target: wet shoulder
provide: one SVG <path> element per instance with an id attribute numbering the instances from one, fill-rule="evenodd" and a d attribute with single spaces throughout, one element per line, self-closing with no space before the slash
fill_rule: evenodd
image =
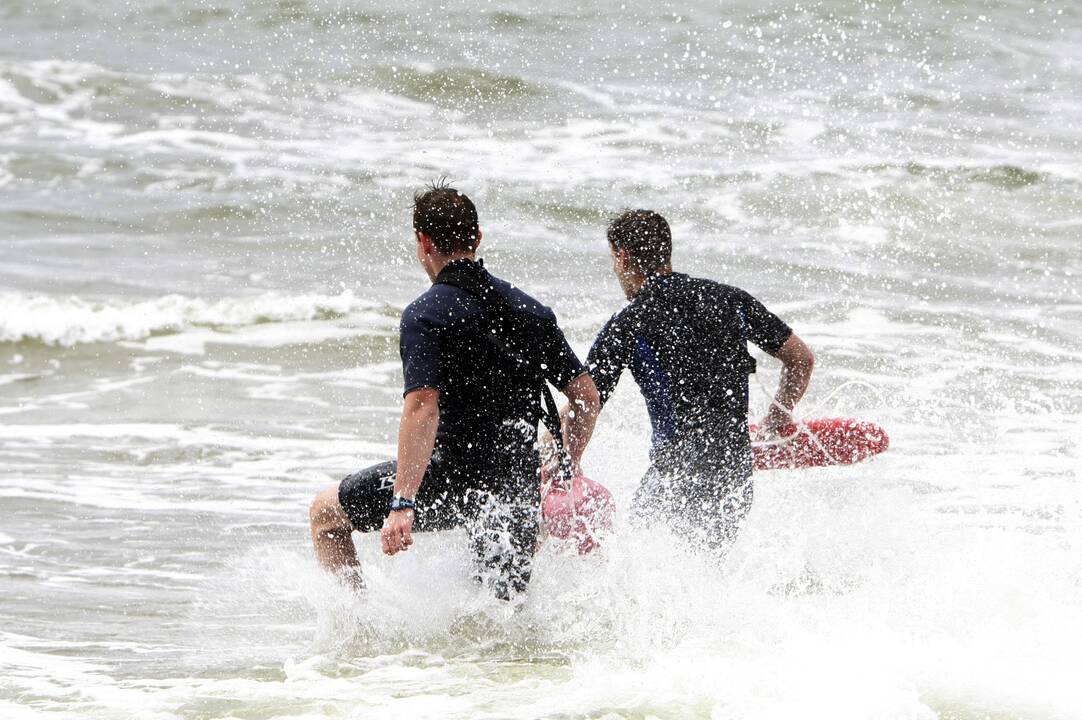
<path id="1" fill-rule="evenodd" d="M 515 308 L 551 321 L 556 321 L 555 313 L 547 306 L 521 289 L 502 279 L 491 276 L 494 287 Z"/>
<path id="2" fill-rule="evenodd" d="M 441 283 L 434 284 L 406 307 L 402 315 L 402 327 L 419 324 L 431 327 L 442 327 L 458 319 L 480 312 L 479 303 L 462 289 L 451 285 Z"/>
<path id="3" fill-rule="evenodd" d="M 684 301 L 704 308 L 709 307 L 726 307 L 730 306 L 746 293 L 740 288 L 705 278 L 700 278 L 674 273 L 672 277 L 678 294 Z"/>
<path id="4" fill-rule="evenodd" d="M 591 355 L 595 355 L 599 352 L 615 352 L 619 348 L 625 348 L 642 329 L 642 321 L 640 317 L 640 309 L 633 303 L 629 303 L 612 315 L 604 324 L 598 332 L 591 350 Z"/>
<path id="5" fill-rule="evenodd" d="M 622 308 L 614 313 L 604 325 L 601 332 L 608 332 L 629 329 L 634 325 L 638 312 L 638 308 L 635 303 L 629 303 Z"/>

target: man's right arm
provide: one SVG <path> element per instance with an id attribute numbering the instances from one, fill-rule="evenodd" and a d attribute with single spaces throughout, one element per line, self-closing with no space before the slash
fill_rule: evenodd
<path id="1" fill-rule="evenodd" d="M 615 388 L 621 374 L 627 363 L 627 353 L 613 319 L 609 320 L 599 333 L 589 352 L 586 365 L 587 373 L 580 374 L 561 390 L 570 400 L 561 410 L 561 425 L 564 435 L 565 445 L 571 458 L 574 473 L 581 474 L 581 460 L 592 434 L 601 408 Z"/>
<path id="2" fill-rule="evenodd" d="M 573 471 L 577 474 L 581 474 L 581 459 L 592 435 L 601 406 L 599 394 L 590 374 L 582 373 L 561 390 L 570 401 L 561 413 L 561 424 L 564 442 L 572 464 Z"/>
<path id="3" fill-rule="evenodd" d="M 439 391 L 433 388 L 421 388 L 408 393 L 405 397 L 399 431 L 396 478 L 394 484 L 394 496 L 414 501 L 422 483 L 432 455 L 439 422 Z M 388 511 L 381 533 L 382 550 L 389 555 L 405 550 L 412 544 L 412 526 L 415 514 L 413 510 Z"/>
<path id="4" fill-rule="evenodd" d="M 438 339 L 430 324 L 424 319 L 416 302 L 404 310 L 400 326 L 400 352 L 403 366 L 404 386 L 404 401 L 399 430 L 396 477 L 394 487 L 394 495 L 409 500 L 415 499 L 431 459 L 439 422 L 439 350 Z M 412 543 L 411 529 L 415 513 L 411 510 L 399 510 L 388 513 L 381 535 L 383 549 L 386 554 L 392 555 L 409 547 Z"/>
<path id="5" fill-rule="evenodd" d="M 580 363 L 561 332 L 557 328 L 551 339 L 548 362 L 550 369 L 555 370 L 547 379 L 558 387 L 569 401 L 560 412 L 562 436 L 575 473 L 580 475 L 582 457 L 593 433 L 597 418 L 607 393 L 611 393 L 622 370 L 611 336 L 611 320 L 600 332 L 591 349 L 586 368 Z M 551 437 L 547 431 L 542 434 L 541 444 L 543 461 L 547 464 L 554 456 L 554 448 Z"/>

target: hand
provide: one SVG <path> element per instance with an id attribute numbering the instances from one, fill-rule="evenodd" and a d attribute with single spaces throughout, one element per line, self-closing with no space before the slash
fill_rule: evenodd
<path id="1" fill-rule="evenodd" d="M 405 551 L 413 542 L 411 531 L 415 515 L 413 509 L 391 511 L 385 520 L 381 532 L 381 543 L 384 554 L 393 555 L 401 551 Z"/>
<path id="2" fill-rule="evenodd" d="M 541 488 L 543 492 L 548 488 L 550 490 L 556 487 L 560 484 L 560 476 L 558 463 L 551 462 L 543 463 L 540 473 Z"/>
<path id="3" fill-rule="evenodd" d="M 761 441 L 771 440 L 792 435 L 797 430 L 789 414 L 773 405 L 759 425 L 754 439 Z"/>
<path id="4" fill-rule="evenodd" d="M 541 477 L 542 489 L 547 485 L 552 489 L 557 489 L 565 491 L 569 490 L 569 484 L 562 476 L 559 462 L 554 460 L 546 464 L 541 468 Z M 571 477 L 578 477 L 584 474 L 580 464 L 572 461 L 570 469 L 571 473 Z"/>

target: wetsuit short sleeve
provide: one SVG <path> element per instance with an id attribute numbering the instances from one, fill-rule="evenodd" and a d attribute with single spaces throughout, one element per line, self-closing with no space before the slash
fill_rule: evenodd
<path id="1" fill-rule="evenodd" d="M 763 350 L 771 354 L 776 354 L 792 334 L 791 328 L 777 316 L 771 312 L 758 300 L 746 292 L 741 290 L 737 295 L 737 299 L 741 316 L 745 324 L 747 339 L 755 344 Z"/>
<path id="2" fill-rule="evenodd" d="M 565 389 L 574 379 L 586 372 L 585 367 L 570 346 L 562 332 L 554 321 L 550 326 L 545 339 L 543 351 L 547 368 L 545 372 L 546 379 L 556 387 L 561 390 Z"/>
<path id="3" fill-rule="evenodd" d="M 404 386 L 404 395 L 421 388 L 440 389 L 439 356 L 439 343 L 435 330 L 414 307 L 410 305 L 403 314 L 400 325 L 400 352 L 403 366 Z"/>
<path id="4" fill-rule="evenodd" d="M 614 390 L 624 369 L 629 366 L 632 346 L 630 334 L 624 331 L 617 320 L 618 316 L 614 316 L 605 325 L 599 333 L 589 352 L 587 360 L 587 368 L 597 388 L 602 405 L 606 402 Z"/>

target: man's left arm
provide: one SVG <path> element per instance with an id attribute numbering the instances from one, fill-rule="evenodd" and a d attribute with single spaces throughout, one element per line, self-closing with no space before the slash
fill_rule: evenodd
<path id="1" fill-rule="evenodd" d="M 761 431 L 768 435 L 776 435 L 792 423 L 792 411 L 805 393 L 809 384 L 815 361 L 812 351 L 794 332 L 773 355 L 783 363 L 778 389 L 771 405 L 761 424 Z"/>
<path id="2" fill-rule="evenodd" d="M 746 323 L 747 339 L 783 363 L 778 389 L 767 413 L 760 425 L 760 434 L 767 436 L 776 435 L 792 424 L 792 411 L 807 390 L 815 361 L 812 351 L 791 329 L 788 325 L 750 294 L 741 291 L 740 310 Z"/>

